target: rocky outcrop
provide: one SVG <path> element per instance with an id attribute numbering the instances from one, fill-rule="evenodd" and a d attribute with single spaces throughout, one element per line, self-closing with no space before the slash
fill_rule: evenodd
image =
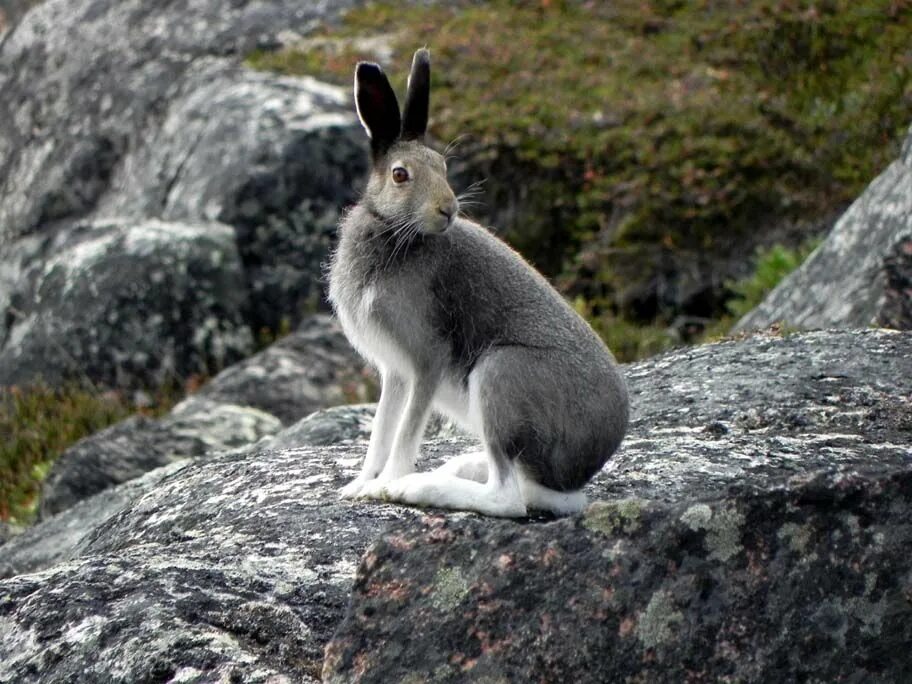
<path id="1" fill-rule="evenodd" d="M 6 0 L 0 8 L 0 39 L 2 39 L 5 33 L 9 31 L 34 4 L 38 0 Z"/>
<path id="2" fill-rule="evenodd" d="M 365 544 L 393 521 L 422 513 L 340 503 L 333 490 L 354 473 L 356 460 L 351 453 L 313 448 L 198 462 L 149 483 L 149 490 L 92 532 L 72 559 L 38 574 L 16 576 L 0 584 L 0 681 L 37 682 L 241 681 L 246 682 L 319 682 L 323 648 L 347 602 L 350 579 Z"/>
<path id="3" fill-rule="evenodd" d="M 42 238 L 17 242 L 17 253 L 7 250 L 7 261 L 0 269 L 0 304 L 5 305 L 7 326 L 0 355 L 0 385 L 15 385 L 39 379 L 52 384 L 86 378 L 113 387 L 159 386 L 194 375 L 207 376 L 251 353 L 254 340 L 244 319 L 247 302 L 245 278 L 231 227 L 218 223 L 196 224 L 153 221 L 108 220 L 75 224 Z"/>
<path id="4" fill-rule="evenodd" d="M 161 419 L 135 416 L 80 441 L 69 449 L 56 461 L 43 485 L 40 512 L 42 518 L 50 517 L 103 490 L 173 462 L 247 447 L 280 431 L 282 427 L 323 407 L 355 398 L 364 399 L 372 392 L 373 380 L 356 354 L 347 343 L 339 325 L 327 315 L 315 315 L 305 320 L 298 330 L 265 350 L 224 371 Z M 307 439 L 295 443 L 315 443 Z"/>
<path id="5" fill-rule="evenodd" d="M 884 273 L 885 279 L 884 300 L 879 312 L 877 322 L 879 326 L 901 330 L 912 330 L 912 233 L 910 236 L 898 242 L 884 260 Z"/>
<path id="6" fill-rule="evenodd" d="M 29 682 L 174 680 L 317 681 L 322 674 L 331 681 L 500 681 L 599 681 L 614 678 L 768 681 L 796 678 L 894 680 L 912 665 L 905 643 L 912 637 L 912 581 L 908 561 L 912 497 L 912 334 L 873 330 L 758 337 L 683 350 L 625 368 L 634 404 L 632 430 L 619 453 L 587 489 L 593 503 L 583 516 L 566 520 L 493 521 L 468 514 L 426 513 L 396 505 L 338 501 L 335 490 L 355 474 L 365 450 L 358 411 L 339 410 L 339 436 L 348 443 L 317 447 L 271 448 L 267 442 L 246 451 L 176 465 L 100 494 L 124 496 L 119 512 L 88 525 L 66 557 L 37 574 L 19 574 L 0 582 L 0 680 Z M 452 434 L 425 444 L 426 468 L 475 446 L 471 440 Z M 11 551 L 22 551 L 15 539 L 0 549 L 0 565 L 9 571 Z M 75 508 L 37 526 L 63 525 Z M 319 440 L 333 441 L 325 412 Z M 360 560 L 352 603 L 346 611 L 351 581 Z"/>
<path id="7" fill-rule="evenodd" d="M 321 408 L 377 398 L 377 382 L 348 342 L 338 323 L 328 315 L 318 314 L 305 318 L 295 331 L 252 357 L 225 370 L 199 390 L 196 396 L 215 401 L 254 407 L 276 416 L 286 427 Z"/>
<path id="8" fill-rule="evenodd" d="M 148 452 L 169 464 L 119 486 L 106 485 L 100 492 L 91 496 L 73 496 L 70 501 L 62 500 L 69 492 L 48 486 L 43 499 L 45 518 L 41 524 L 25 530 L 0 528 L 0 544 L 10 542 L 0 553 L 0 578 L 42 570 L 69 559 L 79 550 L 85 538 L 115 513 L 152 489 L 158 482 L 201 458 L 201 454 L 192 454 L 185 450 L 183 459 L 177 451 L 169 453 L 151 439 L 152 431 L 144 432 L 139 428 L 136 434 L 126 437 L 125 441 L 133 440 L 132 450 L 126 450 L 127 462 L 143 453 L 136 440 L 147 437 Z M 252 434 L 246 447 L 231 449 L 233 454 L 246 454 L 252 458 L 260 458 L 264 453 L 300 448 L 304 446 L 343 446 L 356 448 L 368 440 L 375 407 L 374 403 L 335 407 L 318 411 L 283 430 L 255 441 Z M 445 454 L 456 453 L 460 448 L 475 443 L 448 421 L 434 417 L 427 429 L 426 438 L 440 443 L 434 446 Z M 98 454 L 103 458 L 113 449 L 109 439 L 97 445 Z M 89 465 L 84 460 L 77 466 L 88 471 L 89 478 L 98 477 L 98 471 L 91 471 L 91 464 L 101 459 L 89 459 Z M 203 426 L 190 424 L 185 427 L 193 428 L 196 435 L 206 437 L 210 442 L 219 435 L 204 435 Z M 168 433 L 165 426 L 158 424 L 153 428 L 173 443 L 176 436 Z M 61 472 L 55 477 L 73 490 L 77 482 L 68 479 Z M 52 502 L 63 508 L 64 512 L 47 517 Z M 72 465 L 64 472 L 74 478 L 80 473 Z M 114 472 L 114 466 L 107 464 L 101 472 Z M 89 452 L 90 439 L 81 446 L 82 451 Z M 223 406 L 229 410 L 241 410 L 236 406 Z M 347 459 L 343 461 L 350 467 L 353 460 Z"/>
<path id="9" fill-rule="evenodd" d="M 131 480 L 169 463 L 188 458 L 198 458 L 247 445 L 277 431 L 282 424 L 274 416 L 250 407 L 212 402 L 192 397 L 179 405 L 161 421 L 140 416 L 133 417 L 82 440 L 69 449 L 56 461 L 42 487 L 40 510 L 41 518 L 49 517 L 92 495 L 117 484 Z"/>
<path id="10" fill-rule="evenodd" d="M 250 339 L 264 327 L 276 331 L 322 305 L 320 262 L 325 259 L 341 209 L 352 200 L 364 167 L 363 137 L 352 115 L 347 91 L 307 79 L 276 78 L 243 69 L 238 62 L 253 49 L 277 45 L 283 36 L 306 33 L 317 19 L 331 18 L 351 4 L 278 0 L 233 2 L 230 7 L 209 0 L 175 3 L 115 2 L 111 0 L 47 0 L 28 13 L 0 43 L 0 249 L 0 384 L 36 380 L 40 375 L 51 382 L 75 369 L 97 382 L 141 386 L 169 371 L 184 372 L 151 355 L 138 372 L 106 341 L 149 325 L 143 308 L 117 310 L 121 282 L 103 283 L 70 306 L 98 308 L 114 307 L 113 321 L 93 323 L 91 332 L 58 315 L 55 301 L 30 297 L 31 282 L 63 256 L 55 250 L 81 242 L 98 244 L 108 239 L 112 221 L 127 235 L 144 234 L 154 218 L 156 226 L 210 225 L 213 239 L 233 241 L 232 254 L 192 272 L 204 296 L 196 303 L 203 323 L 191 317 L 192 330 L 160 328 L 165 338 L 148 337 L 149 343 L 165 350 L 217 335 L 234 337 L 222 345 L 202 346 L 203 359 L 188 365 L 219 369 L 250 349 Z M 105 273 L 121 272 L 136 290 L 155 290 L 163 284 L 154 278 L 171 254 L 163 243 L 164 252 L 119 252 L 94 267 Z M 87 360 L 38 345 L 35 358 L 21 364 L 24 340 L 34 334 L 37 318 L 50 336 L 67 336 L 67 345 L 92 352 Z M 226 293 L 231 307 L 205 299 L 209 290 Z M 43 368 L 36 360 L 46 352 Z"/>
<path id="11" fill-rule="evenodd" d="M 763 328 L 781 322 L 792 328 L 807 329 L 834 327 L 850 328 L 884 324 L 908 329 L 912 322 L 903 312 L 912 306 L 908 302 L 912 295 L 907 288 L 896 284 L 904 278 L 897 271 L 897 260 L 903 258 L 904 245 L 912 241 L 912 129 L 899 157 L 865 191 L 839 220 L 827 238 L 799 269 L 783 280 L 759 305 L 737 323 L 735 331 Z"/>
<path id="12" fill-rule="evenodd" d="M 718 500 L 669 506 L 636 499 L 592 505 L 583 518 L 544 525 L 523 526 L 473 519 L 428 518 L 392 529 L 362 558 L 346 620 L 327 649 L 324 682 L 401 682 L 528 681 L 593 683 L 611 681 L 903 681 L 912 663 L 906 644 L 912 639 L 912 576 L 905 550 L 912 541 L 912 526 L 900 522 L 897 512 L 912 513 L 912 470 L 894 471 L 873 466 L 866 473 L 825 476 L 762 492 L 749 485 Z"/>

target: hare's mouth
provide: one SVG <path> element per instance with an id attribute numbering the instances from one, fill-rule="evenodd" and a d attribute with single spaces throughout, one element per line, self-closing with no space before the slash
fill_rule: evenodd
<path id="1" fill-rule="evenodd" d="M 453 222 L 454 214 L 447 210 L 440 209 L 436 214 L 428 218 L 425 224 L 425 232 L 429 234 L 439 234 L 445 232 Z"/>

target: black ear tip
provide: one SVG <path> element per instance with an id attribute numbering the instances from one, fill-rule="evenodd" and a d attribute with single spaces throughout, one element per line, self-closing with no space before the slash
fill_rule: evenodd
<path id="1" fill-rule="evenodd" d="M 379 77 L 383 76 L 383 70 L 378 64 L 371 62 L 358 62 L 356 68 L 356 77 L 360 80 L 373 80 Z"/>
<path id="2" fill-rule="evenodd" d="M 420 48 L 414 53 L 413 60 L 413 68 L 420 65 L 423 66 L 430 66 L 430 51 L 426 48 Z"/>

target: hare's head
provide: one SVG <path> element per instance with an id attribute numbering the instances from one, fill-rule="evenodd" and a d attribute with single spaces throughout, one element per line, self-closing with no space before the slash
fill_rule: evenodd
<path id="1" fill-rule="evenodd" d="M 386 76 L 377 64 L 362 62 L 357 65 L 355 76 L 355 99 L 359 118 L 371 141 L 372 169 L 363 201 L 371 212 L 391 225 L 428 233 L 444 232 L 458 212 L 458 202 L 446 179 L 446 165 L 443 156 L 423 144 L 427 126 L 429 103 L 430 69 L 429 52 L 422 48 L 415 53 L 409 78 L 404 109 L 401 114 L 396 96 Z"/>

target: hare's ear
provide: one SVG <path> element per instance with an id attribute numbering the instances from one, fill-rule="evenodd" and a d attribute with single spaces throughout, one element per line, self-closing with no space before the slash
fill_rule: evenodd
<path id="1" fill-rule="evenodd" d="M 429 113 L 430 65 L 430 58 L 428 49 L 422 48 L 415 52 L 410 73 L 405 104 L 403 109 L 402 138 L 407 140 L 422 139 L 426 131 Z"/>
<path id="2" fill-rule="evenodd" d="M 384 154 L 400 135 L 401 120 L 398 103 L 394 92 L 386 76 L 377 64 L 361 61 L 356 67 L 354 88 L 357 113 L 362 124 L 371 140 L 372 151 L 375 157 Z"/>

